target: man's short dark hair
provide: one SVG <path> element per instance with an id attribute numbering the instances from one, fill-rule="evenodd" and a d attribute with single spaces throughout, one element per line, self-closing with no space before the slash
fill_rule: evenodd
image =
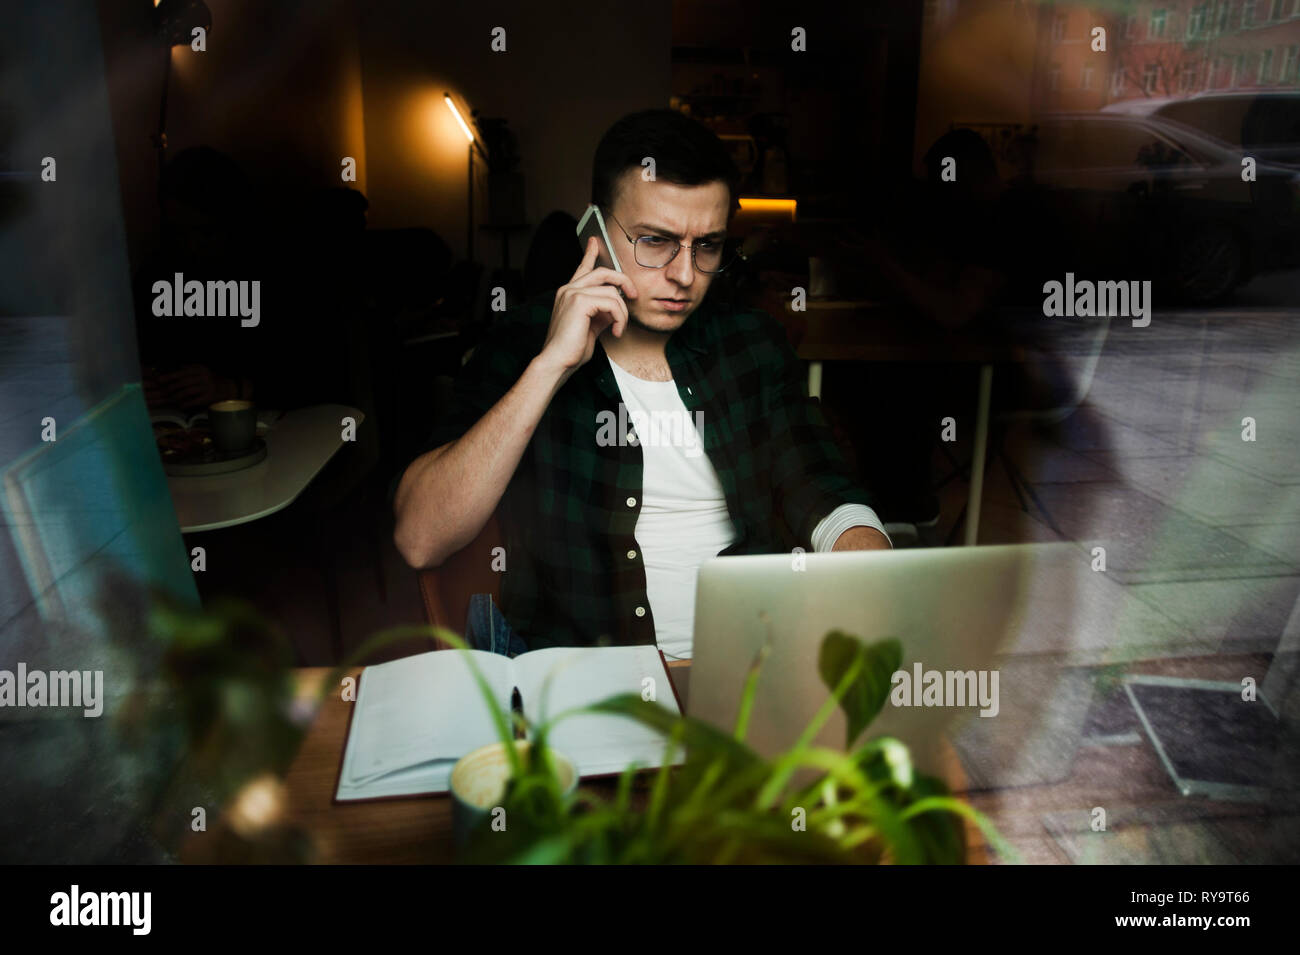
<path id="1" fill-rule="evenodd" d="M 716 181 L 725 182 L 729 192 L 728 222 L 739 207 L 740 174 L 725 145 L 713 131 L 699 122 L 673 109 L 657 108 L 629 114 L 615 122 L 603 136 L 595 151 L 592 181 L 592 202 L 607 211 L 613 202 L 616 180 L 629 168 L 641 170 L 644 157 L 653 157 L 655 179 L 686 186 L 694 186 Z"/>

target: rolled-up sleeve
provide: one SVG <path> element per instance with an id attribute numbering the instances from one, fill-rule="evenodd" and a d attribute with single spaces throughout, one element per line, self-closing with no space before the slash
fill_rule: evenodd
<path id="1" fill-rule="evenodd" d="M 883 535 L 893 548 L 893 541 L 878 516 L 872 508 L 858 504 L 842 504 L 822 520 L 814 530 L 811 539 L 814 552 L 827 552 L 833 550 L 835 543 L 842 534 L 855 527 L 868 527 L 876 530 Z"/>

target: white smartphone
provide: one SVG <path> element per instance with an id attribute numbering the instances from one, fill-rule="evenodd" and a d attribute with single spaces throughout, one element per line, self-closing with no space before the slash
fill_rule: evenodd
<path id="1" fill-rule="evenodd" d="M 590 204 L 578 224 L 577 231 L 580 246 L 584 253 L 590 236 L 596 235 L 599 245 L 597 259 L 597 265 L 615 270 L 621 273 L 623 271 L 614 252 L 599 208 L 594 204 Z"/>

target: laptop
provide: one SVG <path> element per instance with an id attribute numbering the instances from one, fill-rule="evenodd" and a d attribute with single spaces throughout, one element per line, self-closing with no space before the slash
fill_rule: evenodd
<path id="1" fill-rule="evenodd" d="M 698 575 L 688 714 L 731 733 L 750 662 L 769 638 L 772 646 L 759 678 L 746 743 L 767 758 L 791 747 L 830 693 L 817 671 L 819 648 L 825 633 L 838 629 L 872 643 L 892 636 L 900 640 L 908 706 L 888 702 L 854 745 L 885 734 L 907 743 L 917 769 L 948 779 L 941 739 L 972 719 L 984 724 L 1000 722 L 1010 745 L 1016 745 L 1020 726 L 1035 725 L 1051 703 L 1051 693 L 1012 693 L 1018 709 L 1010 714 L 1000 699 L 1009 689 L 994 677 L 999 651 L 1024 642 L 1020 631 L 1031 624 L 1024 610 L 1042 602 L 1045 590 L 1068 578 L 1068 563 L 1078 563 L 1081 552 L 1066 543 L 729 557 L 705 561 Z M 818 745 L 844 751 L 846 726 L 839 708 L 815 739 Z M 939 705 L 926 705 L 925 685 L 935 686 L 929 671 L 937 671 L 943 681 Z"/>

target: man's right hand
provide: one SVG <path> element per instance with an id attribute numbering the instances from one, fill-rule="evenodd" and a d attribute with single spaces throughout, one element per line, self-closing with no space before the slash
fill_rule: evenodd
<path id="1" fill-rule="evenodd" d="M 616 337 L 621 337 L 628 321 L 628 308 L 619 291 L 634 300 L 638 295 L 635 285 L 627 275 L 609 268 L 595 266 L 599 241 L 593 236 L 588 239 L 585 255 L 569 283 L 561 287 L 557 292 L 547 336 L 540 355 L 561 370 L 561 379 L 565 380 L 592 357 L 597 337 L 611 326 Z"/>
<path id="2" fill-rule="evenodd" d="M 558 290 L 545 343 L 511 388 L 463 436 L 414 460 L 405 471 L 396 490 L 394 543 L 412 568 L 436 567 L 473 540 L 498 506 L 527 446 L 559 386 L 592 357 L 597 336 L 610 327 L 620 337 L 628 323 L 628 307 L 619 294 L 620 289 L 634 300 L 638 293 L 632 279 L 612 269 L 595 267 L 597 242 L 593 237 L 571 282 Z"/>

